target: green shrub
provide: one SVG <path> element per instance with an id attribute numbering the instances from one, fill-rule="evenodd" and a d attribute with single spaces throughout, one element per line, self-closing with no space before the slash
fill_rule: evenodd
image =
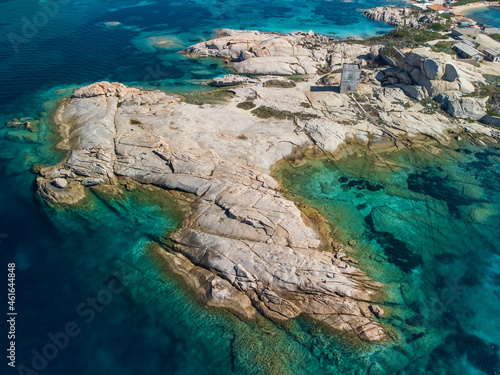
<path id="1" fill-rule="evenodd" d="M 240 103 L 239 104 L 238 102 L 237 107 L 245 110 L 249 110 L 254 108 L 257 106 L 251 101 L 245 101 Z"/>
<path id="2" fill-rule="evenodd" d="M 489 35 L 490 37 L 498 41 L 500 41 L 500 34 L 498 34 L 494 33 L 494 34 Z"/>
<path id="3" fill-rule="evenodd" d="M 317 118 L 318 116 L 314 114 L 298 113 L 294 113 L 287 111 L 282 111 L 274 109 L 269 107 L 262 106 L 260 107 L 251 111 L 251 113 L 260 118 L 267 119 L 273 118 L 285 120 L 286 119 L 292 120 L 295 116 L 300 119 L 305 120 L 313 118 Z"/>
<path id="4" fill-rule="evenodd" d="M 274 79 L 266 81 L 265 81 L 263 85 L 264 87 L 268 87 L 287 88 L 291 88 L 296 87 L 296 85 L 293 81 L 287 80 L 283 80 Z"/>

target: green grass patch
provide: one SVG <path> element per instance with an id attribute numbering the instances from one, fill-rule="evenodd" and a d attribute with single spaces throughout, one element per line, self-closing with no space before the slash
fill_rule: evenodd
<path id="1" fill-rule="evenodd" d="M 260 118 L 265 119 L 275 118 L 276 119 L 287 120 L 285 119 L 291 120 L 296 117 L 302 120 L 306 120 L 319 117 L 314 114 L 309 114 L 297 112 L 295 113 L 287 111 L 282 111 L 274 109 L 269 107 L 262 106 L 260 107 L 251 111 L 251 113 Z"/>
<path id="2" fill-rule="evenodd" d="M 245 110 L 249 110 L 254 108 L 257 106 L 252 102 L 254 101 L 245 101 L 240 103 L 239 104 L 238 102 L 237 107 Z"/>
<path id="3" fill-rule="evenodd" d="M 476 95 L 473 96 L 484 98 L 485 97 L 491 97 L 495 95 L 499 95 L 500 93 L 500 88 L 499 86 L 498 88 L 496 84 L 491 84 L 487 85 L 478 85 L 476 92 Z"/>
<path id="4" fill-rule="evenodd" d="M 272 79 L 271 80 L 265 81 L 263 85 L 265 87 L 284 88 L 291 88 L 296 87 L 296 84 L 292 81 L 288 80 L 284 80 Z"/>
<path id="5" fill-rule="evenodd" d="M 487 82 L 489 84 L 493 85 L 500 84 L 500 76 L 498 75 L 492 75 L 484 74 L 483 76 Z"/>
<path id="6" fill-rule="evenodd" d="M 493 39 L 497 41 L 500 41 L 500 34 L 495 33 L 493 34 L 488 35 Z"/>
<path id="7" fill-rule="evenodd" d="M 443 52 L 452 55 L 456 55 L 456 52 L 453 50 L 452 49 L 454 42 L 441 42 L 441 41 L 431 46 L 432 51 L 437 52 Z"/>
<path id="8" fill-rule="evenodd" d="M 396 29 L 392 30 L 387 34 L 370 38 L 368 41 L 372 43 L 385 43 L 387 48 L 394 46 L 403 46 L 413 47 L 420 46 L 430 41 L 438 39 L 449 39 L 449 36 L 437 33 L 424 29 L 418 29 L 405 27 L 405 28 Z"/>

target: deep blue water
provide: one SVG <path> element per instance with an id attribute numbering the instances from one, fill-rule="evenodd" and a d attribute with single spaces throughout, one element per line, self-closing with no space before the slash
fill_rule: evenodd
<path id="1" fill-rule="evenodd" d="M 480 199 L 449 201 L 463 186 L 439 190 L 456 161 L 450 158 L 433 169 L 422 166 L 418 160 L 407 161 L 415 172 L 395 174 L 396 181 L 407 181 L 398 193 L 410 195 L 391 204 L 394 193 L 376 187 L 382 184 L 378 175 L 365 175 L 332 188 L 341 190 L 340 201 L 348 215 L 337 217 L 324 213 L 345 232 L 359 227 L 361 265 L 394 290 L 404 288 L 409 302 L 401 303 L 402 294 L 392 293 L 396 311 L 389 323 L 400 333 L 395 345 L 352 348 L 314 324 L 300 319 L 279 327 L 266 320 L 249 323 L 202 306 L 175 279 L 167 276 L 148 245 L 176 227 L 180 219 L 178 209 L 172 200 L 144 201 L 142 193 L 132 193 L 111 201 L 93 195 L 90 207 L 77 210 L 56 211 L 37 199 L 31 165 L 56 163 L 63 157 L 52 148 L 57 139 L 50 126 L 50 114 L 59 99 L 69 95 L 73 88 L 103 79 L 193 95 L 205 89 L 199 81 L 227 72 L 219 60 L 185 58 L 176 52 L 187 45 L 211 38 L 217 28 L 225 27 L 279 31 L 312 30 L 340 37 L 372 35 L 390 30 L 386 25 L 365 19 L 357 9 L 388 3 L 384 1 L 272 1 L 257 3 L 248 0 L 218 1 L 64 1 L 44 22 L 41 4 L 35 1 L 0 1 L 0 198 L 0 277 L 6 280 L 7 262 L 17 262 L 17 364 L 32 367 L 34 356 L 45 348 L 56 357 L 45 363 L 34 363 L 45 368 L 39 374 L 327 374 L 401 374 L 433 373 L 495 374 L 498 357 L 498 278 L 498 172 L 495 151 L 461 150 L 456 158 L 466 158 L 473 153 L 457 179 L 470 178 L 469 188 L 484 191 Z M 421 314 L 429 321 L 426 308 L 436 295 L 447 292 L 447 279 L 438 277 L 455 271 L 469 292 L 460 295 L 460 302 L 421 327 Z M 413 207 L 425 212 L 421 202 L 432 202 L 436 217 L 428 216 L 414 236 L 403 235 L 415 229 L 351 193 L 369 190 L 391 210 L 403 210 L 402 216 L 411 216 Z M 50 352 L 50 333 L 58 335 L 72 321 L 79 331 L 56 355 Z M 5 128 L 5 121 L 26 116 L 41 119 L 38 133 Z M 308 198 L 308 181 L 316 181 L 325 188 L 324 180 L 337 181 L 341 172 L 321 167 L 318 175 L 304 178 L 302 195 Z M 170 50 L 157 50 L 147 38 L 167 35 L 174 45 Z M 459 248 L 441 243 L 451 237 L 465 238 Z M 440 237 L 442 220 L 453 228 L 444 240 Z M 338 208 L 332 197 L 314 204 Z M 3 360 L 1 374 L 16 373 Z M 124 284 L 123 290 L 109 295 L 110 287 Z M 2 334 L 0 349 L 7 348 L 6 334 Z M 35 30 L 29 30 L 28 22 L 39 23 Z M 277 333 L 273 337 L 264 334 L 269 328 Z M 477 216 L 486 218 L 486 223 L 476 223 Z M 111 21 L 121 22 L 119 26 L 106 26 Z M 427 249 L 438 249 L 432 258 Z M 95 297 L 103 303 L 92 305 Z M 470 223 L 462 217 L 475 217 Z"/>

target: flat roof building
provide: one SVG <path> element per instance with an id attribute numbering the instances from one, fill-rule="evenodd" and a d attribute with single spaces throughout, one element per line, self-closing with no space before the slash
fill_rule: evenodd
<path id="1" fill-rule="evenodd" d="M 483 33 L 490 35 L 493 34 L 500 34 L 500 28 L 491 27 L 487 27 L 483 29 Z"/>
<path id="2" fill-rule="evenodd" d="M 473 27 L 475 28 L 456 28 L 452 29 L 451 35 L 456 38 L 457 37 L 463 36 L 467 36 L 479 34 L 480 30 L 481 29 L 477 28 Z"/>
<path id="3" fill-rule="evenodd" d="M 457 39 L 466 44 L 474 48 L 476 47 L 476 45 L 475 41 L 471 38 L 465 35 L 464 35 L 457 37 Z"/>
<path id="4" fill-rule="evenodd" d="M 485 53 L 486 58 L 493 62 L 498 62 L 500 59 L 500 52 L 497 51 L 492 49 L 483 50 L 484 55 Z"/>
<path id="5" fill-rule="evenodd" d="M 356 93 L 358 89 L 361 76 L 361 68 L 360 64 L 344 63 L 342 67 L 341 81 L 340 86 L 340 93 L 343 94 Z"/>
<path id="6" fill-rule="evenodd" d="M 455 50 L 460 57 L 468 59 L 468 58 L 473 59 L 477 61 L 482 61 L 484 58 L 484 54 L 472 47 L 465 43 L 461 42 L 456 44 L 455 44 L 452 49 Z"/>

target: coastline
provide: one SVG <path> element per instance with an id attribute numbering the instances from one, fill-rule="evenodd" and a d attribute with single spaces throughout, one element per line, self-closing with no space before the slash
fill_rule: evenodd
<path id="1" fill-rule="evenodd" d="M 29 145 L 7 141 L 2 153 L 7 169 L 4 178 L 4 209 L 9 239 L 0 238 L 3 246 L 21 245 L 6 256 L 19 263 L 21 280 L 29 273 L 30 286 L 18 285 L 25 298 L 52 291 L 61 303 L 54 315 L 38 322 L 39 314 L 52 313 L 43 303 L 24 309 L 20 335 L 36 339 L 74 317 L 74 308 L 87 296 L 94 296 L 122 266 L 136 278 L 77 341 L 50 366 L 54 375 L 65 374 L 79 367 L 82 374 L 142 372 L 145 362 L 152 373 L 178 372 L 232 374 L 384 374 L 430 372 L 471 373 L 493 369 L 498 318 L 490 313 L 497 310 L 496 290 L 487 290 L 497 275 L 491 250 L 497 248 L 492 228 L 497 228 L 499 171 L 494 169 L 500 155 L 490 147 L 486 128 L 472 120 L 453 118 L 427 96 L 417 99 L 402 95 L 403 79 L 409 79 L 396 68 L 376 67 L 371 60 L 363 60 L 362 84 L 354 98 L 336 92 L 342 53 L 345 61 L 378 51 L 345 46 L 338 40 L 327 48 L 329 59 L 312 60 L 319 72 L 333 71 L 294 79 L 295 88 L 266 85 L 266 78 L 250 75 L 252 82 L 219 88 L 229 96 L 203 93 L 210 78 L 223 74 L 211 61 L 181 64 L 183 56 L 172 65 L 165 51 L 157 78 L 170 73 L 180 84 L 174 88 L 164 81 L 143 84 L 135 94 L 120 96 L 115 108 L 113 92 L 86 98 L 69 98 L 50 128 L 66 127 L 66 153 L 77 154 L 81 115 L 88 114 L 88 132 L 107 117 L 91 117 L 96 105 L 115 111 L 114 126 L 97 129 L 101 136 L 113 132 L 114 152 L 106 156 L 97 149 L 107 143 L 106 137 L 84 147 L 83 159 L 97 168 L 68 163 L 67 154 L 58 159 L 32 151 Z M 322 243 L 316 249 L 327 254 L 321 266 L 312 268 L 329 284 L 342 281 L 343 271 L 324 277 L 324 267 L 332 265 L 358 269 L 366 275 L 350 273 L 350 283 L 367 276 L 381 285 L 361 287 L 372 291 L 368 306 L 352 298 L 364 316 L 379 324 L 387 338 L 377 341 L 362 341 L 353 326 L 336 329 L 319 314 L 293 316 L 294 310 L 283 310 L 289 301 L 295 306 L 311 292 L 292 294 L 287 289 L 309 284 L 269 282 L 266 292 L 256 282 L 259 295 L 251 295 L 253 277 L 266 284 L 265 278 L 251 267 L 253 255 L 237 258 L 248 249 L 231 242 L 232 253 L 195 255 L 220 244 L 218 237 L 239 241 L 241 230 L 230 232 L 232 225 L 245 225 L 263 236 L 275 230 L 268 223 L 301 216 L 290 230 L 305 224 Z M 57 167 L 43 172 L 47 184 L 52 186 L 52 176 L 84 184 L 104 183 L 83 188 L 98 202 L 92 210 L 52 210 L 34 191 L 33 176 L 29 173 L 23 186 L 18 161 L 29 167 L 35 158 Z M 256 253 L 275 267 L 274 258 L 292 261 L 275 276 L 280 279 L 309 270 L 309 262 L 316 255 L 315 248 L 304 248 L 279 228 L 275 240 L 288 239 L 273 253 Z M 175 200 L 183 207 L 183 222 L 175 226 L 163 208 L 164 198 Z M 169 95 L 179 89 L 189 94 L 172 108 L 152 90 L 156 85 Z M 213 190 L 198 195 L 181 191 L 194 186 L 190 176 L 212 181 Z M 136 69 L 154 64 L 155 56 L 152 52 L 145 63 L 131 55 L 127 63 Z M 417 94 L 446 87 L 454 89 L 447 80 L 434 80 Z M 186 243 L 185 229 L 207 233 L 202 241 Z M 305 49 L 320 57 L 320 35 L 305 44 Z M 228 200 L 227 191 L 236 185 L 215 180 L 239 181 L 238 200 Z M 113 59 L 108 62 L 117 72 L 103 76 L 118 81 L 126 77 Z M 153 25 L 162 8 L 151 3 L 151 18 L 144 18 L 144 25 Z M 19 340 L 19 353 L 29 353 L 33 341 Z M 95 39 L 123 33 L 101 27 Z M 89 66 L 78 82 L 95 82 Z M 283 159 L 259 160 L 281 148 Z M 287 50 L 268 43 L 263 55 Z M 205 225 L 207 216 L 224 222 L 215 228 Z M 322 17 L 304 18 L 314 31 Z M 120 11 L 116 14 L 123 27 L 132 27 Z M 251 199 L 265 192 L 256 212 Z M 277 176 L 283 166 L 293 172 L 284 179 Z M 417 51 L 414 59 L 437 59 Z M 239 162 L 232 148 L 246 150 Z M 302 264 L 292 257 L 303 253 L 308 257 Z M 303 61 L 293 61 L 281 66 L 297 68 Z M 382 127 L 397 135 L 397 140 L 383 134 Z M 219 121 L 220 132 L 212 133 L 214 119 Z M 239 242 L 255 247 L 254 237 Z M 211 171 L 213 165 L 227 158 L 226 164 Z M 333 304 L 352 300 L 347 293 Z M 283 77 L 272 77 L 286 86 L 291 84 Z M 313 273 L 308 282 L 323 284 Z M 15 233 L 18 222 L 23 222 L 23 233 Z M 197 75 L 182 75 L 182 71 L 197 70 Z M 39 143 L 46 142 L 40 125 Z M 200 93 L 188 93 L 201 83 Z M 125 194 L 138 202 L 123 202 Z M 227 260 L 236 261 L 234 274 Z M 94 176 L 103 166 L 108 173 Z M 116 186 L 125 193 L 118 199 Z M 273 126 L 282 132 L 268 132 Z M 258 249 L 271 248 L 267 242 Z M 142 14 L 134 12 L 136 22 Z M 24 200 L 15 206 L 16 197 Z"/>
<path id="2" fill-rule="evenodd" d="M 500 2 L 492 2 L 484 3 L 480 2 L 478 3 L 474 3 L 458 6 L 453 7 L 453 10 L 456 11 L 461 12 L 465 15 L 466 15 L 468 11 L 484 8 L 493 7 L 498 7 L 500 6 Z"/>
<path id="3" fill-rule="evenodd" d="M 287 200 L 279 191 L 279 182 L 270 174 L 280 161 L 306 155 L 343 155 L 357 152 L 347 145 L 352 142 L 374 154 L 404 148 L 416 149 L 421 141 L 432 154 L 440 152 L 428 142 L 449 143 L 463 133 L 493 137 L 493 130 L 449 116 L 439 108 L 431 108 L 408 89 L 411 83 L 418 83 L 424 99 L 458 89 L 468 93 L 475 91 L 472 82 L 481 82 L 481 78 L 468 67 L 437 56 L 426 49 L 412 49 L 393 63 L 412 73 L 411 77 L 394 69 L 381 70 L 373 63 L 383 54 L 384 46 L 353 46 L 311 33 L 276 34 L 253 31 L 225 30 L 218 39 L 197 44 L 186 50 L 193 55 L 239 59 L 233 66 L 238 73 L 262 73 L 253 79 L 229 75 L 213 81 L 227 88 L 234 96 L 226 103 L 197 105 L 160 91 L 144 91 L 117 83 L 100 82 L 78 89 L 59 106 L 54 117 L 59 124 L 63 141 L 58 145 L 68 151 L 68 157 L 59 164 L 42 170 L 37 180 L 39 189 L 50 200 L 74 205 L 87 189 L 111 189 L 123 178 L 169 190 L 180 190 L 195 197 L 181 227 L 166 240 L 169 253 L 164 254 L 172 270 L 185 278 L 207 304 L 240 312 L 247 320 L 259 313 L 274 321 L 283 322 L 303 314 L 366 342 L 385 342 L 388 337 L 376 303 L 380 303 L 384 287 L 357 268 L 348 246 L 331 239 L 331 224 L 316 210 Z M 344 95 L 330 88 L 339 77 L 334 68 L 346 58 L 346 50 L 352 58 L 362 55 L 366 75 L 356 95 Z M 320 64 L 326 64 L 331 80 L 322 91 L 309 79 L 294 81 L 278 76 L 292 72 L 319 77 Z M 385 169 L 391 162 L 377 155 L 377 164 Z M 300 266 L 303 272 L 288 272 Z M 75 190 L 65 189 L 66 183 Z M 170 119 L 165 127 L 164 118 Z"/>

